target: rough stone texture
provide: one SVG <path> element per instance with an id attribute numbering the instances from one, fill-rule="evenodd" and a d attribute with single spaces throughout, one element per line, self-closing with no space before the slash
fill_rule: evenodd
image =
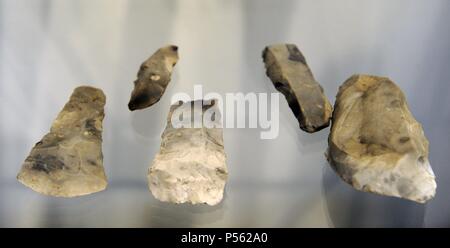
<path id="1" fill-rule="evenodd" d="M 149 107 L 158 102 L 164 93 L 170 81 L 173 68 L 178 60 L 178 46 L 168 45 L 170 46 L 163 47 L 159 49 L 148 59 L 142 63 L 138 73 L 138 78 L 134 83 L 134 87 L 128 107 L 132 111 Z"/>
<path id="2" fill-rule="evenodd" d="M 330 120 L 332 113 L 332 107 L 324 93 L 320 84 L 315 80 L 311 71 L 308 66 L 304 57 L 295 45 L 291 44 L 279 44 L 266 47 L 263 52 L 263 57 L 266 69 L 266 73 L 273 83 L 276 89 L 284 95 L 291 109 L 298 120 L 302 130 L 311 133 L 316 132 L 324 128 L 329 126 Z"/>
<path id="3" fill-rule="evenodd" d="M 70 99 L 53 123 L 49 133 L 42 138 L 34 147 L 24 163 L 17 177 L 20 182 L 37 192 L 48 195 L 62 197 L 72 197 L 84 195 L 104 190 L 107 185 L 107 180 L 104 172 L 102 150 L 102 123 L 104 115 L 105 96 L 101 90 L 91 87 L 83 86 L 75 89 Z"/>
<path id="4" fill-rule="evenodd" d="M 400 88 L 387 78 L 362 75 L 354 75 L 340 87 L 334 109 L 332 126 L 329 141 L 328 160 L 337 173 L 347 182 L 359 190 L 403 198 L 422 203 L 427 201 L 434 197 L 436 189 L 435 177 L 428 160 L 428 141 L 425 136 L 421 125 L 417 122 L 409 111 L 405 97 Z"/>
<path id="5" fill-rule="evenodd" d="M 223 141 L 222 128 L 178 128 L 173 128 L 171 120 L 175 110 L 184 111 L 194 105 L 194 102 L 188 102 L 183 104 L 179 103 L 171 106 L 166 129 L 162 135 L 162 141 L 160 151 L 156 156 L 149 170 L 148 178 L 149 182 L 149 189 L 156 198 L 164 202 L 183 203 L 187 202 L 192 204 L 205 203 L 209 205 L 216 205 L 222 200 L 224 189 L 228 175 L 226 163 L 226 156 L 224 150 Z M 200 107 L 199 111 L 193 111 L 194 115 L 200 115 L 200 121 L 207 109 L 214 110 L 219 113 L 217 105 L 212 102 L 202 108 L 200 99 Z M 220 121 L 220 113 L 216 119 L 215 121 Z M 195 120 L 190 120 L 193 126 Z"/>

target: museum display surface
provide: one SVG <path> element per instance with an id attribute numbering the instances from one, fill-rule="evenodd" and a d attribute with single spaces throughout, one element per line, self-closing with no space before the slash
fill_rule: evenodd
<path id="1" fill-rule="evenodd" d="M 403 1 L 368 1 L 347 0 L 349 5 L 326 1 L 287 0 L 276 3 L 269 1 L 203 1 L 193 4 L 185 0 L 163 1 L 48 1 L 0 0 L 0 167 L 0 227 L 450 227 L 450 166 L 449 99 L 450 88 L 449 55 L 450 33 L 447 28 L 450 4 L 444 1 L 424 2 L 416 1 L 407 7 Z M 179 112 L 200 103 L 202 111 L 189 113 L 188 126 L 175 127 Z M 213 109 L 215 127 L 197 127 Z"/>

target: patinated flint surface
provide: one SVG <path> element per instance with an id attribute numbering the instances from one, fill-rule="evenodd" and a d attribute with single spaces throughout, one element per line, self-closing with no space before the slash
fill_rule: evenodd
<path id="1" fill-rule="evenodd" d="M 191 128 L 175 128 L 171 123 L 172 115 L 177 116 L 176 111 L 186 113 L 187 110 L 194 106 L 194 102 L 189 102 L 182 104 L 178 104 L 172 105 L 170 111 L 166 128 L 162 135 L 161 149 L 154 159 L 149 171 L 148 178 L 150 190 L 155 197 L 162 201 L 176 203 L 183 203 L 187 202 L 192 204 L 205 203 L 209 205 L 216 205 L 222 200 L 224 189 L 228 175 L 226 163 L 226 156 L 224 150 L 222 128 L 208 128 L 204 126 L 200 128 L 194 128 L 195 119 L 189 120 L 192 125 Z M 220 122 L 220 112 L 216 105 L 212 102 L 202 107 L 202 100 L 195 102 L 200 106 L 199 111 L 193 111 L 195 116 L 199 116 L 200 123 L 208 110 L 216 113 L 214 122 Z"/>
<path id="2" fill-rule="evenodd" d="M 132 111 L 149 107 L 158 102 L 164 93 L 170 81 L 173 68 L 178 60 L 178 47 L 171 45 L 159 49 L 148 59 L 142 63 L 137 76 L 138 78 L 134 83 L 134 87 L 128 107 Z"/>
<path id="3" fill-rule="evenodd" d="M 292 44 L 279 44 L 266 47 L 263 52 L 263 57 L 266 69 L 266 73 L 273 83 L 277 90 L 281 92 L 286 98 L 291 109 L 298 120 L 302 130 L 311 133 L 321 130 L 329 125 L 332 112 L 332 107 L 324 93 L 320 84 L 315 80 L 311 71 L 308 66 L 304 57 L 297 47 Z"/>
<path id="4" fill-rule="evenodd" d="M 435 177 L 428 160 L 428 141 L 424 134 L 422 127 L 415 119 L 410 112 L 404 95 L 400 88 L 387 78 L 362 75 L 355 75 L 349 79 L 340 87 L 334 109 L 332 126 L 329 141 L 328 160 L 338 174 L 347 182 L 359 190 L 403 198 L 422 203 L 427 201 L 434 197 L 436 190 Z"/>
<path id="5" fill-rule="evenodd" d="M 84 195 L 104 190 L 108 184 L 103 167 L 102 144 L 102 123 L 104 115 L 105 96 L 101 90 L 91 87 L 83 86 L 75 89 L 70 99 L 53 123 L 49 133 L 42 138 L 34 147 L 24 163 L 17 177 L 21 183 L 42 194 L 61 197 L 71 197 Z"/>

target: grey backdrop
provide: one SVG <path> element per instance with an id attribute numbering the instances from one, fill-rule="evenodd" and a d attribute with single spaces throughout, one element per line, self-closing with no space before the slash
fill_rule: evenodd
<path id="1" fill-rule="evenodd" d="M 450 133 L 447 126 L 450 121 L 450 0 L 423 1 L 419 0 L 261 1 L 200 1 L 96 0 L 58 1 L 0 0 L 0 227 L 157 227 L 177 226 L 212 227 L 295 227 L 401 226 L 450 227 Z M 259 140 L 259 129 L 224 129 L 224 137 L 230 175 L 223 203 L 214 207 L 164 204 L 154 199 L 147 188 L 146 170 L 158 150 L 171 95 L 183 91 L 193 95 L 193 84 L 202 84 L 205 92 L 277 92 L 265 75 L 261 52 L 265 45 L 279 42 L 295 42 L 305 55 L 318 81 L 322 83 L 329 98 L 333 103 L 339 85 L 354 73 L 365 73 L 391 77 L 404 91 L 414 116 L 421 122 L 430 141 L 430 161 L 437 177 L 438 188 L 436 198 L 425 205 L 355 191 L 339 179 L 329 167 L 324 157 L 329 129 L 310 135 L 301 131 L 284 99 L 280 97 L 280 134 L 276 140 Z M 104 164 L 109 181 L 108 190 L 93 195 L 71 199 L 59 199 L 40 195 L 18 183 L 15 177 L 32 146 L 49 130 L 51 123 L 67 100 L 73 89 L 82 83 L 102 88 L 108 97 L 104 124 Z M 157 48 L 167 43 L 179 44 L 181 59 L 175 69 L 172 82 L 162 100 L 151 109 L 130 113 L 127 104 L 138 67 Z"/>

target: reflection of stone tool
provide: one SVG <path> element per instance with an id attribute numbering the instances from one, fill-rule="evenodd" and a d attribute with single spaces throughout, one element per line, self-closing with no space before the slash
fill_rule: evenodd
<path id="1" fill-rule="evenodd" d="M 64 197 L 71 197 L 84 195 L 104 190 L 108 184 L 103 167 L 102 142 L 102 123 L 104 116 L 104 108 L 106 97 L 100 89 L 86 86 L 82 86 L 75 89 L 70 99 L 53 123 L 50 132 L 41 139 L 33 148 L 30 154 L 26 159 L 17 177 L 20 182 L 38 192 L 48 195 Z"/>
<path id="2" fill-rule="evenodd" d="M 138 78 L 134 83 L 134 87 L 128 107 L 132 111 L 139 109 L 143 109 L 151 106 L 158 102 L 164 93 L 170 81 L 173 68 L 178 60 L 178 47 L 171 45 L 159 49 L 148 59 L 142 63 L 138 73 Z"/>

